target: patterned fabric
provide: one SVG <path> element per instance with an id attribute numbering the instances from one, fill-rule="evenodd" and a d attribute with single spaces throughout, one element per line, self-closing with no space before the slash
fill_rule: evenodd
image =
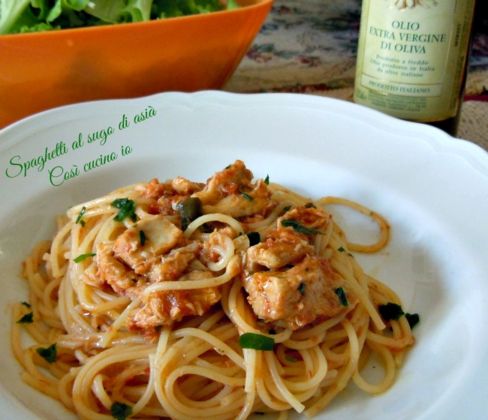
<path id="1" fill-rule="evenodd" d="M 226 87 L 226 91 L 247 92 L 278 91 L 310 93 L 351 99 L 355 72 L 355 66 L 361 5 L 361 0 L 276 0 L 271 13 L 257 38 Z M 483 32 L 474 37 L 466 94 L 472 97 L 488 93 L 488 28 Z"/>

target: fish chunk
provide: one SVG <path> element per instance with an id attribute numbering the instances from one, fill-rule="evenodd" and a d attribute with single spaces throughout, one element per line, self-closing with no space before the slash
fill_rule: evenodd
<path id="1" fill-rule="evenodd" d="M 149 337 L 157 335 L 157 328 L 161 326 L 169 326 L 187 316 L 201 316 L 222 298 L 218 287 L 207 288 L 188 290 L 178 290 L 157 292 L 143 298 L 143 306 L 130 315 L 129 326 L 130 330 L 143 330 L 144 334 Z M 199 280 L 212 277 L 211 273 L 207 271 L 193 271 L 180 279 L 180 281 L 191 280 Z"/>
<path id="2" fill-rule="evenodd" d="M 204 213 L 224 213 L 234 217 L 243 217 L 266 212 L 276 204 L 270 200 L 271 194 L 264 182 L 260 180 L 255 183 L 252 182 L 253 175 L 251 171 L 247 169 L 242 161 L 237 160 L 222 171 L 218 172 L 208 180 L 203 190 L 192 195 L 199 198 L 203 204 Z"/>
<path id="3" fill-rule="evenodd" d="M 223 170 L 214 174 L 211 178 L 208 179 L 204 189 L 200 192 L 195 194 L 196 197 L 200 198 L 203 204 L 215 203 L 223 197 L 232 194 L 238 193 L 242 187 L 247 187 L 251 184 L 253 176 L 252 172 L 246 168 L 244 162 L 237 160 Z"/>
<path id="4" fill-rule="evenodd" d="M 109 284 L 115 292 L 121 295 L 124 295 L 138 285 L 144 282 L 142 277 L 137 275 L 137 274 L 113 256 L 112 247 L 112 243 L 98 243 L 96 251 L 97 274 L 102 286 L 105 283 Z"/>
<path id="5" fill-rule="evenodd" d="M 192 261 L 196 258 L 201 248 L 200 244 L 196 242 L 193 242 L 184 247 L 174 249 L 167 255 L 163 256 L 158 260 L 153 260 L 152 266 L 147 276 L 151 282 L 171 281 L 176 280 L 182 276 L 189 266 Z"/>
<path id="6" fill-rule="evenodd" d="M 246 191 L 243 190 L 239 193 L 228 195 L 222 198 L 214 204 L 203 205 L 204 213 L 224 213 L 234 217 L 243 217 L 263 213 L 272 207 L 274 203 L 270 202 L 270 198 L 271 194 L 268 190 L 266 184 L 261 180 L 259 180 L 254 188 Z"/>
<path id="7" fill-rule="evenodd" d="M 183 177 L 180 176 L 175 178 L 171 181 L 171 185 L 172 189 L 177 195 L 181 195 L 188 196 L 196 192 L 201 191 L 205 184 L 193 182 Z"/>
<path id="8" fill-rule="evenodd" d="M 281 217 L 277 221 L 277 228 L 283 227 L 283 221 L 292 221 L 295 227 L 286 227 L 287 229 L 300 230 L 299 226 L 306 228 L 301 232 L 318 233 L 324 231 L 327 225 L 331 220 L 331 215 L 325 212 L 324 210 L 312 207 L 299 206 L 288 211 Z"/>
<path id="9" fill-rule="evenodd" d="M 163 196 L 188 195 L 202 190 L 205 184 L 193 182 L 183 177 L 179 176 L 169 181 L 161 183 L 157 178 L 154 178 L 141 189 L 142 196 L 148 199 L 158 199 Z"/>
<path id="10" fill-rule="evenodd" d="M 164 254 L 176 246 L 183 238 L 183 232 L 164 216 L 160 215 L 145 217 L 135 225 L 124 232 L 116 239 L 113 249 L 114 255 L 133 269 L 136 273 L 141 274 L 146 273 L 152 265 L 154 257 Z M 141 230 L 145 238 L 143 245 L 141 239 Z"/>
<path id="11" fill-rule="evenodd" d="M 268 233 L 263 242 L 249 248 L 247 252 L 246 265 L 249 271 L 255 271 L 261 266 L 270 269 L 277 269 L 300 260 L 308 254 L 313 253 L 313 248 L 305 234 L 300 234 L 288 228 L 278 228 Z"/>
<path id="12" fill-rule="evenodd" d="M 295 330 L 319 319 L 334 317 L 346 309 L 341 303 L 336 293 L 336 289 L 344 286 L 339 278 L 334 273 L 326 259 L 316 256 L 307 255 L 302 261 L 288 270 L 276 271 L 262 271 L 245 276 L 244 286 L 248 294 L 248 300 L 256 316 L 265 321 L 280 327 L 284 327 Z M 352 304 L 351 296 L 348 304 Z"/>
<path id="13" fill-rule="evenodd" d="M 248 249 L 246 261 L 246 266 L 248 270 L 252 272 L 258 270 L 260 266 L 270 269 L 278 269 L 287 265 L 297 263 L 306 256 L 314 254 L 314 250 L 313 243 L 315 235 L 325 231 L 328 223 L 330 222 L 330 215 L 319 209 L 300 206 L 286 212 L 283 216 L 277 219 L 276 226 L 273 230 L 269 231 L 262 242 Z"/>
<path id="14" fill-rule="evenodd" d="M 172 180 L 163 183 L 159 183 L 158 179 L 153 179 L 143 187 L 140 190 L 141 195 L 147 202 L 147 211 L 152 214 L 172 215 L 176 215 L 175 207 L 178 203 L 185 200 L 192 194 L 201 191 L 205 184 L 190 181 L 182 177 L 177 177 Z"/>

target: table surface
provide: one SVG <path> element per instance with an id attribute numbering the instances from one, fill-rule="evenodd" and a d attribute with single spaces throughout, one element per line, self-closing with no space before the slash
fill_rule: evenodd
<path id="1" fill-rule="evenodd" d="M 361 0 L 344 0 L 340 1 L 322 0 L 275 0 L 272 10 L 256 39 L 231 79 L 225 86 L 225 90 L 236 92 L 292 92 L 334 97 L 352 101 L 361 4 Z M 488 150 L 488 28 L 485 18 L 480 24 L 481 28 L 474 36 L 464 104 L 462 110 L 458 136 L 473 141 Z"/>

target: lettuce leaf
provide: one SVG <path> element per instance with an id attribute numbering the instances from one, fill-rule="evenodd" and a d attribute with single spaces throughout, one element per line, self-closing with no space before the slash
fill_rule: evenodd
<path id="1" fill-rule="evenodd" d="M 224 9 L 225 8 L 219 0 L 154 0 L 152 10 L 152 18 L 162 18 L 175 17 L 194 14 L 208 13 Z M 231 0 L 227 4 L 235 5 L 235 0 Z"/>
<path id="2" fill-rule="evenodd" d="M 107 23 L 134 22 L 137 22 L 149 20 L 153 0 L 99 0 L 91 2 L 85 9 L 85 12 Z"/>
<path id="3" fill-rule="evenodd" d="M 124 22 L 138 22 L 156 19 L 212 12 L 224 9 L 232 9 L 238 7 L 236 0 L 228 0 L 224 3 L 219 0 L 0 0 L 0 34 L 32 32 L 98 25 L 112 24 Z"/>
<path id="4" fill-rule="evenodd" d="M 43 32 L 46 31 L 62 29 L 58 26 L 54 26 L 48 23 L 36 23 L 38 24 L 29 25 L 25 25 L 20 28 L 18 32 L 22 33 Z"/>
<path id="5" fill-rule="evenodd" d="M 16 33 L 21 32 L 32 32 L 65 28 L 84 26 L 103 23 L 99 21 L 95 22 L 92 17 L 88 16 L 83 12 L 90 2 L 89 0 L 0 0 L 0 34 Z"/>
<path id="6" fill-rule="evenodd" d="M 29 9 L 30 4 L 30 0 L 0 0 L 0 34 L 11 33 L 20 30 L 21 26 L 34 24 L 36 23 L 36 19 Z"/>
<path id="7" fill-rule="evenodd" d="M 239 6 L 236 0 L 227 0 L 227 7 L 225 7 L 229 10 L 232 9 L 236 9 L 240 7 Z"/>

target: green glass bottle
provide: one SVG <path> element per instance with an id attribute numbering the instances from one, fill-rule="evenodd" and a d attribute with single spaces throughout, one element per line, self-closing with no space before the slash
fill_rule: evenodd
<path id="1" fill-rule="evenodd" d="M 459 117 L 466 77 L 469 49 L 475 4 L 475 0 L 363 0 L 354 95 L 355 102 L 377 109 L 391 115 L 408 120 L 432 124 L 450 133 L 455 134 Z"/>

